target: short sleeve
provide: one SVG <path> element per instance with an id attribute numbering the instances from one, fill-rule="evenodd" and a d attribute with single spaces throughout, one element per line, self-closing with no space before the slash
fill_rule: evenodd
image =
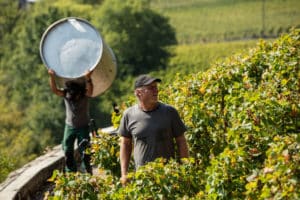
<path id="1" fill-rule="evenodd" d="M 123 114 L 122 119 L 121 117 L 120 125 L 118 131 L 118 132 L 120 136 L 129 137 L 131 138 L 132 136 L 129 130 L 128 125 L 128 112 L 125 111 Z"/>
<path id="2" fill-rule="evenodd" d="M 180 117 L 178 112 L 174 107 L 170 106 L 169 107 L 169 111 L 171 116 L 172 132 L 174 136 L 175 137 L 176 137 L 180 136 L 184 134 L 184 131 L 185 133 L 187 129 L 184 123 Z"/>

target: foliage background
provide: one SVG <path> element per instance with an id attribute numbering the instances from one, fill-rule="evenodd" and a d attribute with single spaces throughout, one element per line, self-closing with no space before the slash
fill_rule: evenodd
<path id="1" fill-rule="evenodd" d="M 47 27 L 55 21 L 68 16 L 78 16 L 91 21 L 99 30 L 118 57 L 119 73 L 111 88 L 103 95 L 92 100 L 92 115 L 96 120 L 99 127 L 109 126 L 113 102 L 120 104 L 128 99 L 131 95 L 133 77 L 137 74 L 152 72 L 163 77 L 165 83 L 174 82 L 174 75 L 180 71 L 183 75 L 208 69 L 211 63 L 230 54 L 238 49 L 245 49 L 255 44 L 258 40 L 248 41 L 261 37 L 276 37 L 280 34 L 285 32 L 292 26 L 299 26 L 299 2 L 294 0 L 284 1 L 277 0 L 271 1 L 265 1 L 265 25 L 262 27 L 261 11 L 262 1 L 221 1 L 216 0 L 208 2 L 203 0 L 183 1 L 154 1 L 142 1 L 128 0 L 120 2 L 115 0 L 66 0 L 42 1 L 28 6 L 24 9 L 18 9 L 18 1 L 0 0 L 1 7 L 0 14 L 0 89 L 1 93 L 0 102 L 0 108 L 2 112 L 0 118 L 0 153 L 1 157 L 0 180 L 4 179 L 11 170 L 15 169 L 44 152 L 47 148 L 60 143 L 62 135 L 64 116 L 64 107 L 61 99 L 53 95 L 49 89 L 47 72 L 41 61 L 39 54 L 39 44 L 41 36 Z M 247 39 L 247 41 L 228 42 L 236 39 Z M 255 21 L 248 22 L 249 18 Z M 225 40 L 226 43 L 218 43 Z"/>

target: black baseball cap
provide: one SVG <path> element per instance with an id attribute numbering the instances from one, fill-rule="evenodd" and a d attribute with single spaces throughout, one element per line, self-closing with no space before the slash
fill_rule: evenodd
<path id="1" fill-rule="evenodd" d="M 151 75 L 141 74 L 143 75 L 139 75 L 136 79 L 134 87 L 136 89 L 140 87 L 148 85 L 154 82 L 161 82 L 161 79 L 153 77 L 149 76 Z"/>

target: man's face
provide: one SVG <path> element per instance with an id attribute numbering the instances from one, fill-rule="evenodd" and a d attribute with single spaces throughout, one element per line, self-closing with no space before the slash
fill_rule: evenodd
<path id="1" fill-rule="evenodd" d="M 150 84 L 137 89 L 137 94 L 139 98 L 139 100 L 145 103 L 156 103 L 158 100 L 158 89 L 157 82 L 154 82 Z"/>

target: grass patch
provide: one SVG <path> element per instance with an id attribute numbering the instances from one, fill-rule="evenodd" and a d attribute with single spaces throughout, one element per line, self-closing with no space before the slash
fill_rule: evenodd
<path id="1" fill-rule="evenodd" d="M 256 39 L 261 37 L 265 38 L 269 37 L 273 38 L 278 36 L 283 33 L 288 32 L 291 27 L 296 27 L 300 26 L 300 13 L 299 9 L 300 5 L 300 1 L 296 0 L 254 0 L 250 1 L 246 0 L 241 0 L 237 1 L 233 0 L 191 0 L 187 1 L 177 0 L 153 0 L 151 5 L 153 9 L 170 18 L 170 23 L 176 30 L 178 42 L 181 44 L 187 44 L 203 42 L 239 40 L 242 39 Z"/>
<path id="2" fill-rule="evenodd" d="M 237 53 L 241 53 L 247 51 L 251 48 L 255 47 L 259 41 L 255 40 L 246 40 L 244 41 L 238 41 L 211 43 L 207 43 L 184 45 L 178 45 L 170 48 L 170 52 L 174 55 L 170 59 L 166 70 L 161 71 L 156 73 L 157 76 L 163 77 L 164 82 L 169 82 L 171 83 L 176 73 L 179 73 L 183 75 L 187 75 L 192 73 L 196 73 L 202 71 L 206 71 L 210 66 L 219 61 L 221 61 L 227 57 Z"/>

